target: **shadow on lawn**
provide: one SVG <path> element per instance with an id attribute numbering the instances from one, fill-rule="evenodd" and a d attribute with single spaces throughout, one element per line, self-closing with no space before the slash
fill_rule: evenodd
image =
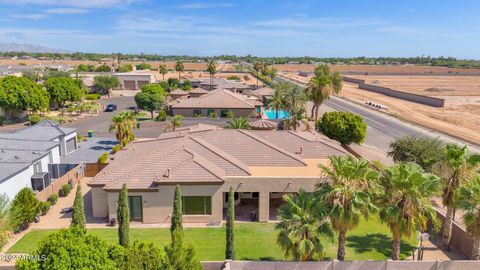
<path id="1" fill-rule="evenodd" d="M 360 253 L 358 254 L 374 251 L 380 253 L 387 257 L 391 257 L 392 238 L 384 234 L 369 234 L 365 236 L 351 236 L 347 237 L 347 241 L 346 246 L 354 249 L 356 253 Z M 401 256 L 406 257 L 410 256 L 412 251 L 415 247 L 403 241 L 401 243 Z"/>

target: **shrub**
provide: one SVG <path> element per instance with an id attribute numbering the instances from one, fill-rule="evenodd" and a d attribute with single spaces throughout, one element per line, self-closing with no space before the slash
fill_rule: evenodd
<path id="1" fill-rule="evenodd" d="M 240 79 L 241 78 L 235 75 L 230 75 L 232 76 L 228 76 L 227 79 L 228 80 L 232 80 L 239 81 Z"/>
<path id="2" fill-rule="evenodd" d="M 218 116 L 216 112 L 211 112 L 209 115 L 209 117 L 214 118 L 212 119 L 218 118 Z"/>
<path id="3" fill-rule="evenodd" d="M 166 121 L 167 117 L 167 112 L 164 110 L 160 110 L 157 117 L 154 119 L 157 121 Z"/>
<path id="4" fill-rule="evenodd" d="M 36 198 L 33 192 L 30 188 L 25 187 L 16 195 L 12 203 L 11 208 L 11 226 L 15 233 L 23 230 L 27 228 L 30 223 L 34 221 L 35 217 L 39 214 L 40 208 L 40 202 Z"/>
<path id="5" fill-rule="evenodd" d="M 7 119 L 5 116 L 0 116 L 0 126 L 3 126 Z"/>
<path id="6" fill-rule="evenodd" d="M 443 153 L 443 143 L 437 138 L 427 137 L 429 136 L 421 137 L 407 135 L 396 139 L 390 143 L 390 148 L 387 156 L 392 157 L 394 162 L 413 162 L 418 164 L 425 170 L 431 172 L 432 166 L 442 159 Z"/>
<path id="7" fill-rule="evenodd" d="M 113 146 L 112 150 L 114 154 L 118 152 L 119 150 L 120 152 L 121 146 L 120 145 L 116 145 L 114 146 Z"/>
<path id="8" fill-rule="evenodd" d="M 93 93 L 91 94 L 87 94 L 85 97 L 86 100 L 99 100 L 101 97 L 101 95 L 97 93 Z"/>
<path id="9" fill-rule="evenodd" d="M 101 154 L 98 159 L 98 163 L 103 164 L 105 164 L 107 162 L 109 155 L 109 153 L 107 152 L 105 152 Z"/>
<path id="10" fill-rule="evenodd" d="M 58 194 L 53 194 L 47 199 L 48 203 L 49 201 L 51 205 L 55 205 L 58 200 L 59 196 L 58 198 Z"/>
<path id="11" fill-rule="evenodd" d="M 32 126 L 33 125 L 34 125 L 41 121 L 43 119 L 38 115 L 35 114 L 30 116 L 29 117 L 28 119 Z"/>
<path id="12" fill-rule="evenodd" d="M 335 140 L 343 144 L 348 145 L 352 143 L 361 143 L 365 141 L 367 125 L 361 116 L 348 112 L 328 112 L 323 115 L 320 121 L 318 121 L 316 125 L 318 130 L 324 134 L 331 139 Z"/>
<path id="13" fill-rule="evenodd" d="M 48 212 L 51 206 L 51 203 L 48 201 L 44 201 L 46 202 L 41 202 L 40 205 L 40 212 L 42 216 L 46 215 Z"/>
<path id="14" fill-rule="evenodd" d="M 234 117 L 234 112 L 232 111 L 228 111 L 226 115 L 226 118 L 231 119 L 235 118 Z"/>
<path id="15" fill-rule="evenodd" d="M 70 184 L 64 184 L 61 188 L 60 192 L 60 196 L 64 197 L 68 196 L 72 189 L 72 185 Z"/>
<path id="16" fill-rule="evenodd" d="M 10 230 L 9 218 L 10 208 L 10 201 L 6 194 L 4 194 L 0 193 L 0 249 L 1 249 L 8 239 L 8 233 Z"/>

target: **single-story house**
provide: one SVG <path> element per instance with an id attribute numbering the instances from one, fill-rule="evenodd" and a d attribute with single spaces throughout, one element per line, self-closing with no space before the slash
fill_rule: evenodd
<path id="1" fill-rule="evenodd" d="M 315 132 L 239 130 L 200 126 L 162 134 L 159 138 L 133 142 L 113 156 L 109 165 L 93 178 L 88 184 L 91 188 L 93 215 L 99 218 L 116 218 L 118 194 L 125 183 L 129 193 L 130 214 L 131 220 L 146 223 L 169 223 L 171 215 L 175 185 L 181 186 L 184 218 L 184 222 L 218 224 L 223 220 L 230 186 L 235 189 L 236 218 L 242 218 L 261 221 L 276 219 L 276 207 L 282 204 L 281 195 L 296 192 L 301 188 L 309 192 L 313 191 L 316 184 L 325 180 L 317 164 L 328 164 L 328 157 L 332 155 L 348 155 L 346 151 L 337 143 Z"/>
<path id="2" fill-rule="evenodd" d="M 218 89 L 219 90 L 214 90 L 198 97 L 191 97 L 187 99 L 179 100 L 169 108 L 172 115 L 182 115 L 186 117 L 201 116 L 209 116 L 213 111 L 220 117 L 226 117 L 229 111 L 233 112 L 235 117 L 256 117 L 261 114 L 263 104 L 255 98 L 253 99 L 243 95 L 231 92 L 230 90 Z"/>
<path id="3" fill-rule="evenodd" d="M 7 133 L 0 133 L 0 193 L 5 193 L 11 200 L 25 186 L 37 191 L 41 191 L 50 184 L 52 180 L 58 176 L 53 166 L 61 163 L 61 157 L 69 154 L 77 149 L 76 134 L 76 129 L 61 127 L 56 122 L 49 120 L 45 120 L 35 125 L 18 131 Z"/>
<path id="4" fill-rule="evenodd" d="M 180 89 L 177 89 L 169 93 L 173 100 L 183 99 L 187 99 L 189 94 L 188 92 Z"/>
<path id="5" fill-rule="evenodd" d="M 193 80 L 192 81 L 192 87 L 197 88 L 201 88 L 208 91 L 212 90 L 221 89 L 226 89 L 234 92 L 241 93 L 246 90 L 251 89 L 251 87 L 240 82 L 225 79 L 221 78 L 213 78 L 213 85 L 211 85 L 211 82 L 209 77 L 207 78 L 200 78 Z"/>

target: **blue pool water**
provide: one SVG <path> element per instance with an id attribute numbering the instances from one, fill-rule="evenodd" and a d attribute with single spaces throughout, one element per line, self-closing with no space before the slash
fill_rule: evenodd
<path id="1" fill-rule="evenodd" d="M 264 112 L 268 119 L 276 119 L 276 111 L 271 109 L 265 109 Z M 289 117 L 290 116 L 288 112 L 284 110 L 279 110 L 278 113 L 278 119 L 284 119 Z"/>

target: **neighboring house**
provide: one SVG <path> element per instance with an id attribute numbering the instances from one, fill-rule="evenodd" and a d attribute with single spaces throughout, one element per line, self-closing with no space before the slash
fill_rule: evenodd
<path id="1" fill-rule="evenodd" d="M 51 183 L 54 178 L 58 177 L 54 164 L 60 164 L 61 157 L 69 154 L 77 149 L 76 134 L 76 129 L 60 127 L 56 122 L 49 120 L 45 120 L 35 125 L 15 132 L 7 133 L 0 133 L 0 193 L 6 193 L 9 198 L 13 199 L 22 188 L 27 187 L 37 191 L 41 191 Z"/>
<path id="2" fill-rule="evenodd" d="M 155 76 L 152 74 L 144 72 L 131 72 L 127 73 L 114 73 L 113 75 L 119 79 L 120 83 L 120 89 L 125 90 L 139 90 L 143 85 L 156 82 L 155 81 Z"/>
<path id="3" fill-rule="evenodd" d="M 172 97 L 173 100 L 183 99 L 187 99 L 189 94 L 189 92 L 179 89 L 177 89 L 169 93 L 170 97 Z"/>
<path id="4" fill-rule="evenodd" d="M 269 99 L 270 101 L 273 96 L 273 89 L 269 87 L 263 87 L 258 89 L 252 90 L 247 90 L 242 93 L 245 95 L 251 95 L 256 97 L 260 100 L 267 106 Z"/>
<path id="5" fill-rule="evenodd" d="M 162 134 L 159 138 L 134 142 L 114 155 L 109 165 L 89 182 L 92 193 L 92 208 L 94 217 L 116 218 L 118 194 L 123 184 L 127 184 L 132 220 L 147 223 L 161 223 L 170 222 L 175 185 L 180 185 L 182 192 L 184 221 L 217 224 L 223 220 L 228 190 L 232 186 L 236 193 L 236 217 L 264 221 L 276 219 L 276 209 L 282 202 L 281 195 L 296 192 L 301 188 L 311 193 L 317 183 L 324 180 L 318 163 L 328 164 L 328 157 L 332 155 L 348 155 L 339 144 L 315 132 L 269 131 L 253 131 L 226 129 L 201 125 L 192 128 L 185 128 L 172 132 Z"/>
<path id="6" fill-rule="evenodd" d="M 220 89 L 211 91 L 198 97 L 191 97 L 187 99 L 177 100 L 178 102 L 170 107 L 170 113 L 173 115 L 182 115 L 186 117 L 199 116 L 209 116 L 213 111 L 220 117 L 226 117 L 229 111 L 233 112 L 235 117 L 256 117 L 261 114 L 262 104 L 256 98 L 252 99 L 240 94 L 234 93 L 228 90 Z"/>
<path id="7" fill-rule="evenodd" d="M 208 91 L 212 90 L 221 89 L 226 89 L 232 91 L 232 92 L 241 93 L 246 90 L 251 89 L 251 87 L 244 84 L 236 81 L 228 80 L 221 78 L 213 78 L 213 83 L 212 87 L 210 83 L 210 79 L 209 77 L 207 78 L 199 78 L 191 81 L 192 85 L 192 87 L 197 88 L 201 88 Z"/>

